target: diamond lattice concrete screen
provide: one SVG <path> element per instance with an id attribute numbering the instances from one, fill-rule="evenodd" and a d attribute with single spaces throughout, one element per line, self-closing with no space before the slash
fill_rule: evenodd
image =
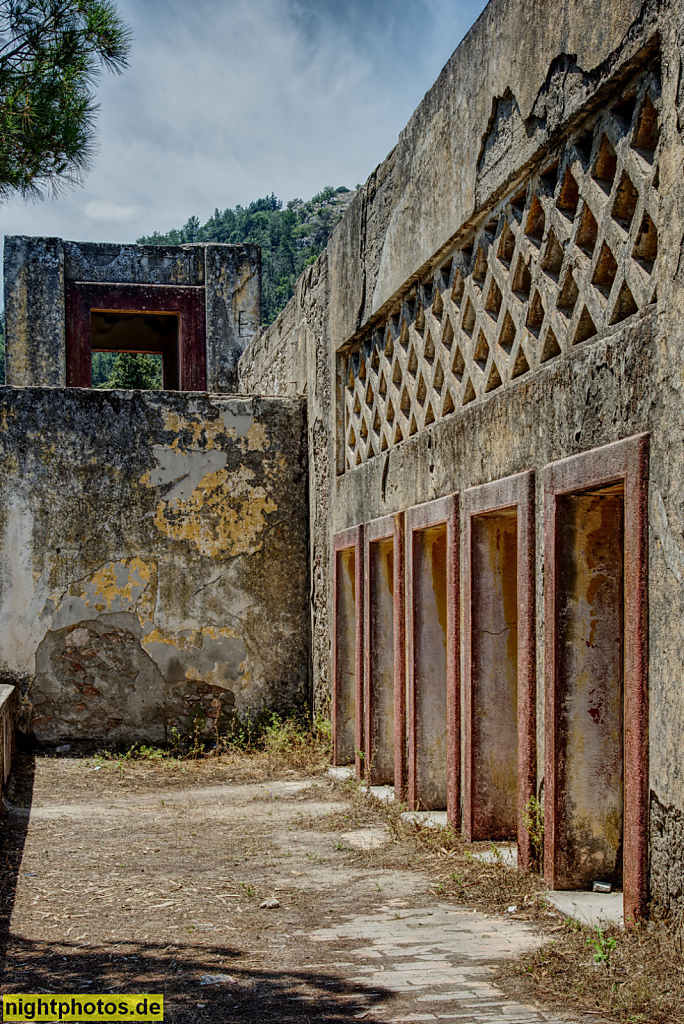
<path id="1" fill-rule="evenodd" d="M 647 664 L 645 654 L 646 578 L 646 513 L 648 474 L 648 438 L 641 436 L 553 464 L 545 471 L 545 559 L 549 570 L 545 598 L 546 735 L 545 752 L 546 812 L 545 873 L 552 888 L 588 888 L 595 879 L 623 885 L 625 920 L 633 919 L 644 912 L 646 896 L 648 765 Z"/>
<path id="2" fill-rule="evenodd" d="M 0 681 L 17 685 L 20 721 L 39 739 L 165 740 L 172 729 L 209 740 L 225 732 L 233 719 L 256 715 L 264 706 L 286 711 L 307 702 L 309 639 L 306 533 L 307 502 L 303 410 L 300 401 L 129 391 L 0 388 L 0 661 Z"/>
<path id="3" fill-rule="evenodd" d="M 363 697 L 363 537 L 361 527 L 336 535 L 333 544 L 333 556 L 334 622 L 333 626 L 334 680 L 332 708 L 333 760 L 334 765 L 356 764 L 360 775 L 362 764 L 360 754 L 363 749 L 363 721 L 362 717 Z"/>
<path id="4" fill-rule="evenodd" d="M 218 392 L 237 392 L 237 365 L 240 355 L 260 325 L 261 267 L 259 247 L 219 245 L 149 246 L 70 242 L 61 239 L 12 236 L 5 239 L 4 275 L 6 312 L 7 384 L 90 387 L 90 359 L 93 348 L 91 313 L 174 313 L 179 318 L 176 356 L 178 383 L 174 383 L 170 372 L 167 387 Z M 121 350 L 131 351 L 132 337 L 125 339 Z"/>
<path id="5" fill-rule="evenodd" d="M 365 776 L 370 784 L 394 784 L 398 794 L 402 793 L 405 707 L 404 690 L 404 673 L 403 516 L 390 516 L 371 522 L 364 527 L 365 558 L 364 603 L 364 678 Z"/>
<path id="6" fill-rule="evenodd" d="M 451 821 L 459 819 L 460 713 L 458 678 L 458 575 L 457 500 L 454 496 L 407 510 L 408 687 L 407 713 L 408 723 L 408 799 L 410 809 L 447 809 Z"/>
<path id="7" fill-rule="evenodd" d="M 525 473 L 468 490 L 464 496 L 463 566 L 465 738 L 464 823 L 468 839 L 517 840 L 519 863 L 524 868 L 530 867 L 533 853 L 526 823 L 530 798 L 535 795 L 536 761 L 535 698 L 536 694 L 534 620 L 535 614 L 534 546 L 534 473 Z"/>

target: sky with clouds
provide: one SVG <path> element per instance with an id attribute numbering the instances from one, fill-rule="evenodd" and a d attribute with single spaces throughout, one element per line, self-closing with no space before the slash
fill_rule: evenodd
<path id="1" fill-rule="evenodd" d="M 398 134 L 454 49 L 486 4 L 483 0 L 121 0 L 118 7 L 134 33 L 131 67 L 121 77 L 105 75 L 97 92 L 100 103 L 98 152 L 84 185 L 60 197 L 27 204 L 18 198 L 0 208 L 1 234 L 46 234 L 78 240 L 133 241 L 141 235 L 181 226 L 192 214 L 204 221 L 218 208 L 232 207 L 274 192 L 280 199 L 309 198 L 326 185 L 355 187 L 392 149 Z"/>

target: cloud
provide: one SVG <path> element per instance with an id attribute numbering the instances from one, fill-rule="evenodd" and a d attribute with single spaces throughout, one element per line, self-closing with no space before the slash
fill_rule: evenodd
<path id="1" fill-rule="evenodd" d="M 85 240 L 130 241 L 141 235 L 183 224 L 191 214 L 206 219 L 213 211 L 275 192 L 281 199 L 308 198 L 327 184 L 353 186 L 364 179 L 392 148 L 402 127 L 484 4 L 484 0 L 218 0 L 119 0 L 119 8 L 133 29 L 135 41 L 130 69 L 122 76 L 105 76 L 100 84 L 99 149 L 85 185 L 57 199 L 28 205 L 17 199 L 1 209 L 3 233 L 50 234 Z"/>

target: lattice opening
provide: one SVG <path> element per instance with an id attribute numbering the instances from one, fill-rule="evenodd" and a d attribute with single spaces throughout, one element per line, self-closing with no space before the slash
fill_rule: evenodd
<path id="1" fill-rule="evenodd" d="M 394 354 L 394 343 L 392 335 L 388 330 L 386 340 L 384 353 L 388 362 L 391 362 Z"/>
<path id="2" fill-rule="evenodd" d="M 579 187 L 576 180 L 571 171 L 568 168 L 565 173 L 563 181 L 557 202 L 557 208 L 570 220 L 574 219 L 579 203 Z"/>
<path id="3" fill-rule="evenodd" d="M 573 143 L 582 164 L 586 167 L 590 160 L 593 143 L 593 133 L 589 130 L 585 130 L 576 137 Z"/>
<path id="4" fill-rule="evenodd" d="M 561 349 L 559 345 L 553 329 L 549 327 L 546 333 L 540 358 L 540 362 L 544 363 L 557 356 L 561 353 Z"/>
<path id="5" fill-rule="evenodd" d="M 487 260 L 482 248 L 479 246 L 477 253 L 472 273 L 473 280 L 477 285 L 482 286 L 485 281 L 488 268 Z"/>
<path id="6" fill-rule="evenodd" d="M 426 309 L 432 304 L 434 292 L 434 281 L 424 282 L 423 289 L 423 295 Z"/>
<path id="7" fill-rule="evenodd" d="M 544 210 L 538 198 L 534 195 L 531 205 L 525 228 L 525 234 L 533 243 L 538 249 L 541 245 L 545 227 L 545 215 Z"/>
<path id="8" fill-rule="evenodd" d="M 608 298 L 617 274 L 618 266 L 613 254 L 606 242 L 603 242 L 601 249 L 592 278 L 592 283 L 597 290 L 606 298 Z"/>
<path id="9" fill-rule="evenodd" d="M 453 343 L 454 337 L 454 332 L 450 317 L 447 316 L 443 330 L 442 337 L 442 344 L 448 349 L 450 349 Z"/>
<path id="10" fill-rule="evenodd" d="M 393 443 L 396 444 L 400 443 L 403 439 L 403 435 L 401 427 L 398 423 L 394 433 Z"/>
<path id="11" fill-rule="evenodd" d="M 415 415 L 412 414 L 409 427 L 409 436 L 413 436 L 417 433 L 418 429 L 416 420 Z"/>
<path id="12" fill-rule="evenodd" d="M 440 268 L 439 273 L 441 280 L 441 286 L 443 289 L 447 289 L 450 281 L 453 264 L 453 260 L 449 260 Z"/>
<path id="13" fill-rule="evenodd" d="M 407 369 L 410 375 L 415 378 L 417 372 L 418 366 L 418 361 L 416 353 L 415 348 L 411 345 L 408 358 Z"/>
<path id="14" fill-rule="evenodd" d="M 426 426 L 436 421 L 430 402 L 428 404 L 425 415 L 424 424 Z"/>
<path id="15" fill-rule="evenodd" d="M 405 352 L 408 348 L 410 340 L 409 328 L 406 320 L 404 319 L 402 322 L 402 326 L 401 331 L 399 335 L 399 345 L 403 348 Z"/>
<path id="16" fill-rule="evenodd" d="M 372 386 L 369 380 L 367 387 L 365 397 L 365 402 L 368 407 L 372 407 L 374 399 L 374 394 Z"/>
<path id="17" fill-rule="evenodd" d="M 357 358 L 358 371 L 357 376 L 359 381 L 365 381 L 367 374 L 366 364 L 365 360 L 361 354 Z"/>
<path id="18" fill-rule="evenodd" d="M 516 242 L 515 236 L 508 222 L 505 220 L 498 248 L 497 257 L 502 264 L 509 270 L 513 256 Z"/>
<path id="19" fill-rule="evenodd" d="M 544 320 L 544 308 L 540 293 L 535 291 L 534 297 L 528 311 L 525 324 L 529 331 L 537 337 Z"/>
<path id="20" fill-rule="evenodd" d="M 457 268 L 451 294 L 452 301 L 459 310 L 462 301 L 465 285 L 463 277 L 460 271 Z"/>
<path id="21" fill-rule="evenodd" d="M 362 439 L 366 439 L 369 433 L 365 415 L 361 418 L 360 431 L 360 435 Z"/>
<path id="22" fill-rule="evenodd" d="M 553 196 L 555 191 L 558 180 L 559 168 L 559 161 L 556 161 L 540 174 L 540 180 L 542 184 L 549 196 Z"/>
<path id="23" fill-rule="evenodd" d="M 596 335 L 597 331 L 593 321 L 585 305 L 582 311 L 577 327 L 574 339 L 572 344 L 578 344 L 583 342 Z"/>
<path id="24" fill-rule="evenodd" d="M 433 378 L 433 389 L 440 395 L 444 382 L 444 372 L 440 361 L 438 359 Z"/>
<path id="25" fill-rule="evenodd" d="M 629 232 L 639 199 L 638 193 L 627 173 L 623 171 L 618 185 L 612 210 L 612 217 L 625 231 Z"/>
<path id="26" fill-rule="evenodd" d="M 556 303 L 557 308 L 570 320 L 577 304 L 577 300 L 580 292 L 571 269 L 567 274 Z"/>
<path id="27" fill-rule="evenodd" d="M 376 409 L 372 427 L 375 434 L 379 436 L 382 428 L 380 416 L 378 410 Z"/>
<path id="28" fill-rule="evenodd" d="M 465 309 L 463 314 L 461 326 L 463 331 L 470 337 L 472 337 L 476 320 L 476 313 L 469 298 L 466 303 Z"/>
<path id="29" fill-rule="evenodd" d="M 410 410 L 411 406 L 410 395 L 405 385 L 401 393 L 400 406 L 400 410 L 406 417 Z"/>
<path id="30" fill-rule="evenodd" d="M 395 413 L 393 404 L 391 399 L 390 399 L 387 406 L 386 416 L 387 420 L 390 425 L 393 423 L 395 417 Z"/>
<path id="31" fill-rule="evenodd" d="M 656 227 L 648 213 L 644 213 L 634 249 L 631 256 L 650 276 L 658 253 L 658 237 Z"/>
<path id="32" fill-rule="evenodd" d="M 502 380 L 495 362 L 493 362 L 484 392 L 488 393 L 497 389 L 502 386 Z"/>
<path id="33" fill-rule="evenodd" d="M 529 371 L 530 367 L 525 352 L 520 345 L 516 358 L 511 375 L 512 379 L 516 379 Z"/>
<path id="34" fill-rule="evenodd" d="M 624 98 L 612 108 L 612 113 L 618 120 L 624 132 L 628 131 L 631 126 L 636 106 L 636 92 Z"/>
<path id="35" fill-rule="evenodd" d="M 455 411 L 455 406 L 451 392 L 447 390 L 444 400 L 442 408 L 442 416 L 446 416 Z"/>
<path id="36" fill-rule="evenodd" d="M 609 195 L 616 175 L 617 165 L 617 156 L 615 150 L 606 135 L 604 134 L 602 138 L 598 154 L 592 170 L 592 176 L 599 186 Z"/>
<path id="37" fill-rule="evenodd" d="M 360 414 L 361 410 L 361 402 L 358 393 L 354 395 L 353 412 L 356 415 Z"/>
<path id="38" fill-rule="evenodd" d="M 478 334 L 478 335 L 473 357 L 474 362 L 478 365 L 480 369 L 484 372 L 489 355 L 489 346 L 483 331 L 481 329 Z"/>
<path id="39" fill-rule="evenodd" d="M 452 372 L 458 381 L 461 384 L 465 371 L 465 361 L 460 348 L 457 346 L 452 366 Z"/>
<path id="40" fill-rule="evenodd" d="M 468 377 L 464 391 L 462 403 L 464 406 L 470 403 L 475 400 L 476 396 L 475 390 L 473 386 L 472 381 Z"/>
<path id="41" fill-rule="evenodd" d="M 549 236 L 544 256 L 541 263 L 541 266 L 545 273 L 551 277 L 557 282 L 559 278 L 564 256 L 564 251 L 552 229 Z"/>
<path id="42" fill-rule="evenodd" d="M 387 386 L 384 374 L 384 371 L 381 375 L 378 388 L 378 392 L 380 396 L 384 397 L 387 392 Z"/>
<path id="43" fill-rule="evenodd" d="M 595 248 L 598 236 L 598 226 L 595 218 L 586 201 L 581 217 L 576 243 L 581 250 L 591 257 Z"/>
<path id="44" fill-rule="evenodd" d="M 631 145 L 643 158 L 652 164 L 659 139 L 659 118 L 655 107 L 650 97 L 646 95 L 639 113 L 636 126 L 632 138 Z"/>
<path id="45" fill-rule="evenodd" d="M 422 374 L 421 374 L 419 378 L 418 383 L 416 394 L 416 398 L 421 407 L 424 405 L 427 395 L 427 390 Z"/>
<path id="46" fill-rule="evenodd" d="M 433 302 L 432 309 L 433 316 L 439 321 L 441 322 L 444 310 L 444 303 L 440 292 L 437 291 Z"/>
<path id="47" fill-rule="evenodd" d="M 373 348 L 371 356 L 371 369 L 377 372 L 379 368 L 379 361 L 380 363 L 378 346 L 381 342 L 381 338 L 376 338 L 376 343 Z"/>
<path id="48" fill-rule="evenodd" d="M 494 217 L 486 224 L 485 229 L 486 234 L 489 235 L 490 241 L 493 241 L 497 233 L 498 229 L 499 217 Z"/>
<path id="49" fill-rule="evenodd" d="M 382 439 L 380 450 L 381 452 L 385 452 L 388 448 L 389 446 L 386 435 L 383 432 Z"/>
<path id="50" fill-rule="evenodd" d="M 638 308 L 631 291 L 626 281 L 624 281 L 621 287 L 615 307 L 609 324 L 615 324 L 621 322 L 631 316 L 638 311 Z"/>
<path id="51" fill-rule="evenodd" d="M 511 316 L 509 311 L 506 311 L 501 332 L 498 343 L 503 350 L 510 356 L 515 341 L 516 333 L 516 329 L 515 324 Z"/>
<path id="52" fill-rule="evenodd" d="M 400 364 L 398 360 L 396 360 L 393 367 L 392 382 L 398 389 L 400 388 L 403 380 L 402 372 Z"/>
<path id="53" fill-rule="evenodd" d="M 525 262 L 524 258 L 521 253 L 518 259 L 513 281 L 512 290 L 522 301 L 526 301 L 529 297 L 531 289 L 531 273 Z"/>
<path id="54" fill-rule="evenodd" d="M 422 336 L 425 329 L 426 320 L 424 311 L 422 306 L 419 302 L 414 324 L 414 329 Z"/>
<path id="55" fill-rule="evenodd" d="M 354 448 L 356 444 L 356 435 L 352 425 L 350 427 L 348 437 L 348 443 L 349 447 Z"/>
<path id="56" fill-rule="evenodd" d="M 424 357 L 427 362 L 431 364 L 434 360 L 435 356 L 435 346 L 430 332 L 428 331 L 425 344 L 424 353 Z"/>
<path id="57" fill-rule="evenodd" d="M 502 293 L 493 277 L 492 278 L 487 298 L 485 305 L 485 309 L 490 315 L 495 322 L 498 318 L 502 302 Z"/>
<path id="58" fill-rule="evenodd" d="M 522 221 L 527 199 L 527 186 L 517 193 L 511 201 L 511 208 L 519 223 Z"/>

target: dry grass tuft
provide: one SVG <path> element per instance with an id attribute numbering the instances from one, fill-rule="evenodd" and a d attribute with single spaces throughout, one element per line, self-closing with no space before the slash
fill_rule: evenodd
<path id="1" fill-rule="evenodd" d="M 534 998 L 545 1005 L 601 1014 L 601 1019 L 628 1024 L 682 1024 L 684 1020 L 684 967 L 681 929 L 673 929 L 661 920 L 653 920 L 626 933 L 613 927 L 588 929 L 572 921 L 563 922 L 555 937 L 547 937 L 539 951 L 503 968 L 498 982 L 521 998 Z"/>

